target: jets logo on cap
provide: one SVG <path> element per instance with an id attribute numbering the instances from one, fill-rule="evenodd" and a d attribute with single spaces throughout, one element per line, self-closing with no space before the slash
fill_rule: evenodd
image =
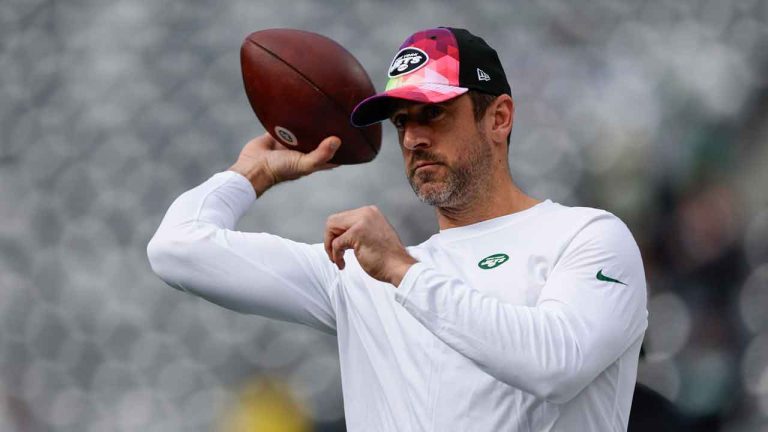
<path id="1" fill-rule="evenodd" d="M 420 49 L 413 47 L 408 47 L 398 51 L 389 68 L 388 75 L 391 79 L 392 78 L 413 72 L 424 66 L 429 60 L 427 53 Z"/>

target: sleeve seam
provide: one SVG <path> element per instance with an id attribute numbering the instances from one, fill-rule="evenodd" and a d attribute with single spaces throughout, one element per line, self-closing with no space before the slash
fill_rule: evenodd
<path id="1" fill-rule="evenodd" d="M 196 222 L 201 222 L 200 216 L 207 200 L 211 194 L 217 190 L 221 185 L 221 183 L 218 183 L 208 191 L 206 193 L 201 200 L 197 207 L 193 221 Z"/>

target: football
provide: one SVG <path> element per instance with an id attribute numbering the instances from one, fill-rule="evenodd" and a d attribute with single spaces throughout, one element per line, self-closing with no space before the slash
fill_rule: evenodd
<path id="1" fill-rule="evenodd" d="M 350 123 L 351 112 L 359 102 L 375 93 L 375 89 L 366 71 L 350 52 L 333 40 L 315 33 L 293 29 L 268 29 L 252 33 L 245 38 L 241 47 L 241 67 L 245 90 L 250 104 L 261 123 L 272 136 L 287 147 L 306 153 L 315 149 L 324 138 L 335 134 L 343 142 L 330 162 L 338 164 L 356 164 L 372 161 L 381 147 L 381 125 L 377 124 L 361 128 L 355 127 Z"/>

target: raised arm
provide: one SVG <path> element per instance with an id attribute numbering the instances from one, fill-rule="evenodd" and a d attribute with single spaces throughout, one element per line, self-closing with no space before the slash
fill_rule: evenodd
<path id="1" fill-rule="evenodd" d="M 337 282 L 338 271 L 328 259 L 321 244 L 313 245 L 299 243 L 266 233 L 250 233 L 235 231 L 234 226 L 257 197 L 278 182 L 297 178 L 315 171 L 334 167 L 326 163 L 338 147 L 336 138 L 328 138 L 313 152 L 306 155 L 286 149 L 266 134 L 247 143 L 235 164 L 227 171 L 216 174 L 202 184 L 184 193 L 173 202 L 147 247 L 148 258 L 154 272 L 172 287 L 192 293 L 229 309 L 308 325 L 329 333 L 335 333 L 335 312 L 333 306 L 334 287 Z"/>
<path id="2" fill-rule="evenodd" d="M 411 266 L 395 294 L 397 299 L 422 324 L 447 344 L 473 361 L 487 373 L 508 384 L 555 403 L 568 402 L 642 337 L 647 325 L 646 286 L 640 254 L 628 228 L 617 218 L 607 213 L 591 222 L 574 237 L 551 272 L 535 307 L 513 305 L 484 294 L 460 279 L 443 274 L 421 263 Z"/>

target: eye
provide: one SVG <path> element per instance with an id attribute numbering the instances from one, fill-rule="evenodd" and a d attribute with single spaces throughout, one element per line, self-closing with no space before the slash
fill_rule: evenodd
<path id="1" fill-rule="evenodd" d="M 405 124 L 408 117 L 404 114 L 400 113 L 401 114 L 396 114 L 392 117 L 390 119 L 391 123 L 399 130 L 403 130 L 405 128 Z"/>
<path id="2" fill-rule="evenodd" d="M 434 121 L 439 119 L 445 112 L 445 108 L 439 105 L 431 104 L 424 106 L 422 112 L 422 116 L 425 121 Z"/>

